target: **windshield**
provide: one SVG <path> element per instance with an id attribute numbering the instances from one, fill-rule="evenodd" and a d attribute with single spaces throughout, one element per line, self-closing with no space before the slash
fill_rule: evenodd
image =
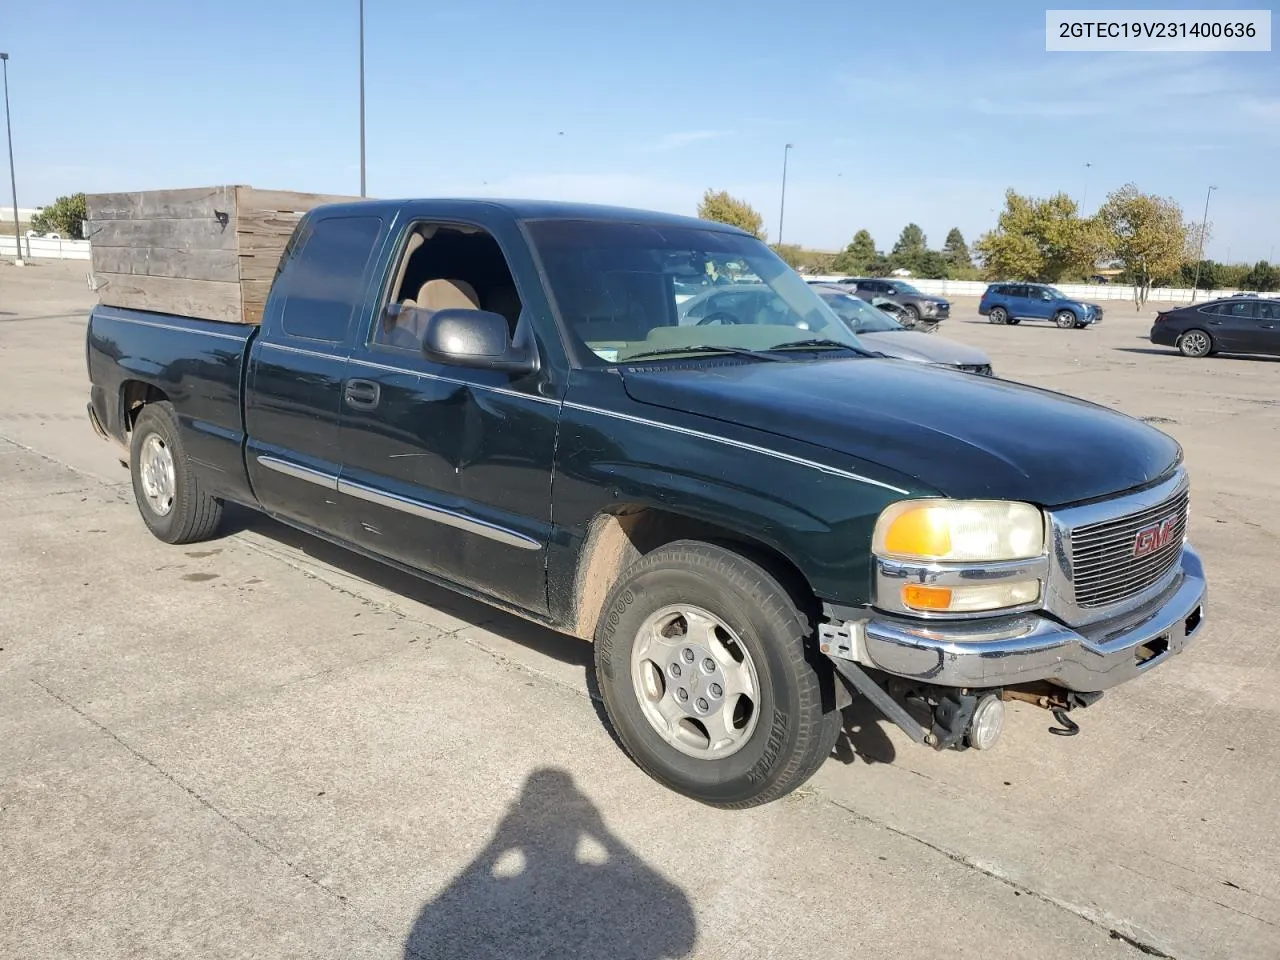
<path id="1" fill-rule="evenodd" d="M 639 355 L 713 352 L 717 348 L 761 351 L 807 339 L 834 341 L 857 349 L 857 339 L 808 284 L 759 240 L 736 234 L 690 227 L 594 221 L 548 220 L 528 222 L 528 229 L 544 267 L 549 286 L 570 335 L 598 361 L 607 364 L 653 359 Z"/>
<path id="2" fill-rule="evenodd" d="M 855 334 L 898 331 L 906 329 L 888 314 L 857 297 L 838 292 L 824 292 L 820 295 L 837 316 L 846 323 Z"/>
<path id="3" fill-rule="evenodd" d="M 1053 287 L 1044 287 L 1044 291 L 1051 295 L 1052 298 L 1060 300 L 1064 300 L 1068 299 L 1064 293 Z"/>
<path id="4" fill-rule="evenodd" d="M 900 294 L 923 295 L 919 290 L 910 284 L 900 281 L 894 281 L 892 285 L 896 288 L 896 292 Z"/>

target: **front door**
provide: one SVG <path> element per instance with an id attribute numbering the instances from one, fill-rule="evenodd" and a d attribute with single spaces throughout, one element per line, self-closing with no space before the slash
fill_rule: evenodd
<path id="1" fill-rule="evenodd" d="M 551 525 L 550 488 L 559 406 L 539 373 L 518 378 L 495 370 L 453 368 L 427 359 L 421 351 L 422 323 L 432 310 L 448 308 L 483 308 L 506 315 L 514 331 L 523 303 L 496 240 L 469 224 L 410 223 L 405 227 L 396 266 L 386 281 L 382 301 L 355 344 L 348 364 L 341 432 L 342 470 L 338 488 L 353 519 L 357 541 L 370 550 L 420 570 L 537 612 L 547 610 L 545 563 Z"/>
<path id="2" fill-rule="evenodd" d="M 1027 316 L 1036 319 L 1050 319 L 1056 311 L 1057 300 L 1047 289 L 1036 287 L 1028 287 Z"/>

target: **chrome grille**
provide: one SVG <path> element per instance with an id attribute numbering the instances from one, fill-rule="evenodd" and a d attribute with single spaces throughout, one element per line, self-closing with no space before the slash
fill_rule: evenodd
<path id="1" fill-rule="evenodd" d="M 1177 565 L 1184 544 L 1189 502 L 1189 491 L 1184 487 L 1171 497 L 1156 505 L 1131 514 L 1074 528 L 1070 535 L 1075 601 L 1079 607 L 1094 608 L 1119 603 L 1155 585 Z M 1172 520 L 1167 541 L 1144 555 L 1136 556 L 1139 533 L 1167 519 Z"/>

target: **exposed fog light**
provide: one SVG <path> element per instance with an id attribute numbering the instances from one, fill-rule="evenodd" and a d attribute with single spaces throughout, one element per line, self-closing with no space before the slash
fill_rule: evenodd
<path id="1" fill-rule="evenodd" d="M 997 741 L 1002 730 L 1005 711 L 1004 703 L 996 694 L 989 694 L 980 699 L 975 710 L 968 734 L 969 745 L 975 749 L 981 750 L 990 749 Z"/>

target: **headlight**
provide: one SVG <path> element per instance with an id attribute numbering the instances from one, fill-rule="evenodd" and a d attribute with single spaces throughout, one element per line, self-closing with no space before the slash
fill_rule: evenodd
<path id="1" fill-rule="evenodd" d="M 1006 501 L 956 501 L 939 499 L 904 501 L 890 505 L 879 517 L 873 537 L 873 552 L 878 556 L 891 559 L 936 562 L 994 562 L 1036 558 L 1044 552 L 1044 518 L 1039 508 L 1026 503 Z"/>
<path id="2" fill-rule="evenodd" d="M 960 501 L 924 498 L 893 503 L 880 514 L 873 536 L 873 552 L 876 558 L 876 604 L 879 608 L 917 616 L 943 616 L 960 617 L 1031 608 L 1043 600 L 1043 585 L 1049 571 L 1045 551 L 1045 522 L 1040 509 L 1027 503 L 1004 501 Z"/>

